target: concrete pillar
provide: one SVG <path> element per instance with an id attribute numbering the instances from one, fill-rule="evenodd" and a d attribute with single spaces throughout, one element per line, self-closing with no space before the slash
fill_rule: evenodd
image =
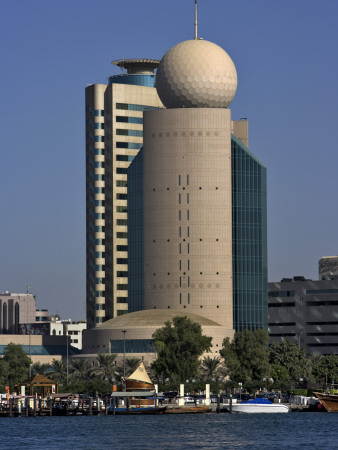
<path id="1" fill-rule="evenodd" d="M 184 406 L 184 384 L 180 384 L 180 396 L 178 405 L 180 406 Z"/>
<path id="2" fill-rule="evenodd" d="M 206 384 L 206 397 L 205 404 L 206 406 L 210 406 L 210 384 Z"/>

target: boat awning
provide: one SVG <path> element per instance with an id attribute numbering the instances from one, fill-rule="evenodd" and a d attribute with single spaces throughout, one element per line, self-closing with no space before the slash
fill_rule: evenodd
<path id="1" fill-rule="evenodd" d="M 111 393 L 111 397 L 151 397 L 155 395 L 156 393 L 156 391 L 132 391 L 128 392 L 113 392 Z"/>

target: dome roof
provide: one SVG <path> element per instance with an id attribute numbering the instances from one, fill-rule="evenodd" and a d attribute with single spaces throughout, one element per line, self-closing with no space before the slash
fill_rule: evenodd
<path id="1" fill-rule="evenodd" d="M 151 328 L 158 327 L 162 327 L 166 321 L 172 321 L 173 318 L 178 316 L 182 317 L 186 316 L 191 320 L 198 323 L 202 326 L 211 326 L 220 327 L 221 325 L 207 318 L 195 314 L 189 313 L 179 310 L 174 310 L 155 309 L 151 310 L 145 310 L 129 313 L 104 322 L 100 325 L 92 329 L 94 331 L 98 331 L 104 329 L 112 329 L 129 328 L 133 327 L 136 328 L 147 327 Z"/>
<path id="2" fill-rule="evenodd" d="M 195 107 L 224 108 L 228 107 L 235 95 L 237 87 L 237 74 L 235 66 L 229 55 L 219 46 L 209 41 L 198 39 L 194 39 L 181 42 L 169 50 L 162 58 L 157 71 L 156 78 L 156 86 L 158 94 L 164 106 L 168 108 Z"/>

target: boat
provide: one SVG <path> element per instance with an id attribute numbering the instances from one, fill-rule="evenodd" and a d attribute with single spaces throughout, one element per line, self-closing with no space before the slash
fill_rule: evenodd
<path id="1" fill-rule="evenodd" d="M 168 407 L 164 412 L 164 414 L 192 414 L 206 413 L 211 411 L 209 407 L 205 406 L 201 405 L 203 406 L 186 406 Z"/>
<path id="2" fill-rule="evenodd" d="M 137 368 L 129 377 L 125 379 L 126 387 L 126 392 L 135 392 L 144 393 L 149 392 L 148 396 L 141 398 L 137 395 L 130 398 L 130 406 L 143 407 L 154 407 L 158 405 L 156 405 L 155 396 L 150 394 L 151 391 L 155 391 L 155 387 L 150 379 L 146 370 L 143 361 Z"/>
<path id="3" fill-rule="evenodd" d="M 313 392 L 313 393 L 319 400 L 319 401 L 323 406 L 327 412 L 338 412 L 338 396 L 337 394 L 325 393 Z"/>
<path id="4" fill-rule="evenodd" d="M 120 415 L 140 415 L 144 414 L 147 415 L 158 414 L 162 414 L 165 412 L 166 408 L 165 406 L 161 407 L 157 407 L 153 406 L 155 407 L 132 407 L 128 408 L 124 407 L 119 407 L 109 411 L 109 414 Z"/>
<path id="5" fill-rule="evenodd" d="M 228 411 L 238 413 L 285 413 L 289 412 L 289 407 L 286 405 L 278 403 L 273 403 L 269 400 L 264 398 L 256 398 L 246 402 L 230 404 L 224 406 Z"/>

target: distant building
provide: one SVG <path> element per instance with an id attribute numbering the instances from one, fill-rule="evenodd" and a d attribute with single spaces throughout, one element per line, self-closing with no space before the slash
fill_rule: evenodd
<path id="1" fill-rule="evenodd" d="M 21 345 L 26 354 L 31 358 L 33 364 L 37 362 L 49 364 L 52 363 L 53 359 L 59 360 L 66 359 L 68 354 L 69 358 L 75 354 L 79 353 L 79 350 L 68 344 L 68 350 L 67 347 L 67 338 L 63 336 L 35 335 L 29 335 L 5 334 L 0 336 L 0 357 L 2 357 L 5 349 L 8 344 L 13 343 L 19 345 Z"/>
<path id="2" fill-rule="evenodd" d="M 319 279 L 321 280 L 338 279 L 338 256 L 326 256 L 319 259 Z"/>
<path id="3" fill-rule="evenodd" d="M 70 336 L 69 344 L 76 348 L 80 350 L 82 349 L 82 333 L 87 327 L 86 321 L 73 322 L 69 319 L 70 320 L 59 320 L 50 322 L 50 334 L 54 336 Z"/>
<path id="4" fill-rule="evenodd" d="M 35 296 L 29 293 L 14 293 L 6 292 L 4 293 L 0 293 L 0 334 L 27 334 L 23 332 L 24 325 L 28 323 L 34 323 L 36 320 L 36 300 Z"/>
<path id="5" fill-rule="evenodd" d="M 338 279 L 309 280 L 302 277 L 294 277 L 292 278 L 285 278 L 280 282 L 274 282 L 268 283 L 268 299 L 269 333 L 271 342 L 288 338 L 296 342 L 309 353 L 338 354 Z"/>

